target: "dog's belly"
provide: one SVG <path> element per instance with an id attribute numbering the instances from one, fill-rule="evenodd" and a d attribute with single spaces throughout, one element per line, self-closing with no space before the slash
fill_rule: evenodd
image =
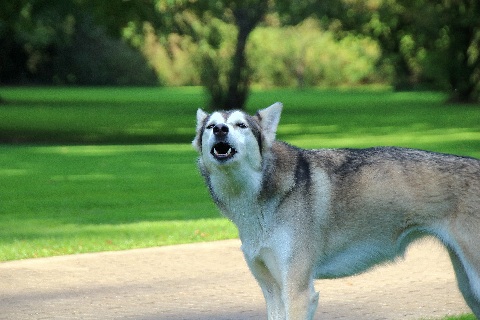
<path id="1" fill-rule="evenodd" d="M 316 266 L 314 270 L 314 277 L 317 279 L 323 279 L 344 277 L 354 275 L 362 272 L 377 264 L 387 261 L 392 260 L 396 257 L 401 254 L 396 245 L 383 243 L 379 241 L 365 241 L 347 247 L 323 258 Z"/>
<path id="2" fill-rule="evenodd" d="M 387 237 L 380 235 L 373 238 L 365 238 L 361 241 L 355 240 L 344 242 L 341 248 L 331 249 L 320 258 L 314 269 L 314 278 L 321 279 L 336 278 L 349 276 L 361 273 L 376 265 L 384 262 L 391 261 L 400 256 L 403 256 L 409 244 L 417 240 L 426 236 L 433 236 L 438 235 L 438 231 L 434 228 L 427 228 L 414 226 L 405 230 L 396 237 L 392 236 Z"/>

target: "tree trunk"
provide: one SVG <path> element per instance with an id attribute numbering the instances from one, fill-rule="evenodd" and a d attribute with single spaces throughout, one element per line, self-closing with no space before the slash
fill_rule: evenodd
<path id="1" fill-rule="evenodd" d="M 480 57 L 472 58 L 469 49 L 475 40 L 475 30 L 473 26 L 462 21 L 462 14 L 455 12 L 454 22 L 450 29 L 450 43 L 447 51 L 448 59 L 449 81 L 451 88 L 449 102 L 467 103 L 480 101 L 480 92 L 477 87 L 479 79 L 475 80 L 475 72 L 478 72 L 480 68 Z"/>
<path id="2" fill-rule="evenodd" d="M 219 105 L 226 110 L 237 109 L 243 109 L 249 94 L 250 76 L 251 74 L 246 59 L 245 50 L 248 37 L 253 30 L 265 15 L 268 7 L 268 1 L 262 0 L 255 5 L 241 7 L 234 10 L 234 16 L 238 30 L 237 41 L 234 56 L 233 54 L 231 67 L 228 78 L 228 86 L 225 98 Z"/>
<path id="3" fill-rule="evenodd" d="M 251 31 L 240 24 L 239 27 L 235 52 L 232 60 L 232 64 L 228 81 L 229 81 L 226 98 L 223 107 L 225 109 L 243 109 L 249 92 L 249 84 L 250 72 L 249 72 L 245 55 L 245 51 L 247 39 Z"/>

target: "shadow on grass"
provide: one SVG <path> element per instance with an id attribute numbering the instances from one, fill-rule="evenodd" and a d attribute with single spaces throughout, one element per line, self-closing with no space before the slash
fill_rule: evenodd
<path id="1" fill-rule="evenodd" d="M 115 132 L 94 132 L 74 131 L 51 129 L 53 130 L 38 129 L 34 130 L 28 129 L 15 130 L 11 129 L 0 129 L 0 144 L 22 145 L 29 144 L 52 145 L 104 145 L 147 144 L 170 143 L 189 143 L 193 138 L 194 134 L 192 128 L 192 133 L 179 132 L 175 130 L 169 132 L 163 131 L 158 131 L 153 129 L 137 130 L 145 132 L 143 133 Z M 151 133 L 145 133 L 146 131 L 151 131 Z"/>

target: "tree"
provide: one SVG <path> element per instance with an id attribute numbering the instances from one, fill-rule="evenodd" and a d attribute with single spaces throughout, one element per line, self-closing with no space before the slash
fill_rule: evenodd
<path id="1" fill-rule="evenodd" d="M 415 0 L 383 0 L 376 13 L 372 14 L 369 22 L 364 25 L 364 30 L 377 39 L 381 45 L 386 59 L 390 59 L 395 68 L 397 77 L 396 86 L 401 88 L 414 86 L 419 83 L 429 85 L 448 92 L 451 101 L 464 102 L 480 102 L 480 2 L 476 0 Z"/>
<path id="2" fill-rule="evenodd" d="M 248 94 L 249 82 L 249 78 L 247 64 L 245 54 L 245 50 L 248 37 L 252 31 L 263 18 L 267 11 L 268 7 L 268 0 L 261 0 L 259 1 L 244 1 L 239 7 L 238 3 L 232 2 L 230 3 L 235 21 L 238 28 L 238 32 L 235 51 L 232 61 L 232 68 L 230 74 L 227 95 L 225 99 L 224 106 L 234 108 L 243 108 Z"/>
<path id="3" fill-rule="evenodd" d="M 335 26 L 341 32 L 359 32 L 377 39 L 382 49 L 384 59 L 395 68 L 394 86 L 399 89 L 411 88 L 417 85 L 426 85 L 449 92 L 450 101 L 467 102 L 480 102 L 480 2 L 476 0 L 384 0 L 377 1 L 367 0 L 320 0 L 323 5 L 317 9 L 314 1 L 296 11 L 313 14 L 320 18 L 328 26 Z"/>
<path id="4" fill-rule="evenodd" d="M 268 12 L 277 12 L 283 25 L 294 25 L 313 15 L 320 17 L 341 17 L 348 20 L 350 25 L 360 25 L 358 19 L 365 20 L 366 15 L 345 15 L 345 9 L 351 5 L 353 1 L 320 0 L 316 1 L 258 0 L 243 1 L 239 0 L 220 1 L 210 0 L 205 1 L 195 0 L 179 0 L 175 1 L 157 0 L 157 5 L 164 20 L 170 22 L 169 28 L 164 29 L 167 24 L 163 23 L 161 28 L 157 27 L 158 32 L 176 32 L 189 35 L 199 43 L 206 41 L 211 50 L 206 50 L 201 58 L 202 76 L 202 81 L 211 97 L 211 107 L 229 109 L 243 108 L 248 96 L 251 73 L 246 59 L 245 50 L 248 38 L 252 31 L 264 18 Z M 237 33 L 234 45 L 234 50 L 229 59 L 227 71 L 223 70 L 222 58 L 219 53 L 222 41 L 225 40 L 213 20 L 220 19 L 225 22 L 235 25 Z M 356 3 L 357 8 L 363 8 L 360 4 Z M 288 45 L 283 42 L 278 45 Z"/>
<path id="5" fill-rule="evenodd" d="M 217 25 L 211 23 L 213 19 L 218 19 L 235 25 L 236 35 L 233 54 L 229 58 L 229 64 L 226 73 L 226 81 L 222 81 L 222 71 L 218 63 L 216 55 L 207 53 L 201 59 L 203 69 L 201 75 L 205 86 L 211 97 L 211 107 L 227 109 L 239 109 L 243 108 L 249 93 L 249 84 L 250 74 L 246 58 L 245 51 L 248 38 L 253 29 L 261 22 L 269 8 L 269 0 L 252 0 L 242 1 L 238 0 L 222 1 L 160 1 L 156 4 L 165 20 L 171 22 L 170 27 L 166 32 L 173 31 L 191 35 L 198 42 L 205 40 L 213 51 L 218 51 L 223 40 Z M 159 32 L 165 31 L 156 26 Z M 161 23 L 164 28 L 166 23 Z"/>
<path id="6" fill-rule="evenodd" d="M 451 1 L 443 0 L 441 6 L 435 5 L 436 1 L 429 1 L 429 4 L 437 10 L 437 14 L 439 18 L 439 30 L 435 42 L 431 48 L 430 55 L 434 63 L 445 66 L 447 80 L 449 87 L 451 101 L 464 102 L 480 102 L 480 2 L 477 0 L 467 0 Z"/>
<path id="7" fill-rule="evenodd" d="M 323 23 L 324 27 L 335 32 L 340 40 L 351 32 L 361 33 L 378 40 L 382 50 L 384 61 L 393 66 L 395 73 L 393 85 L 398 89 L 408 89 L 425 86 L 446 91 L 449 95 L 451 101 L 464 102 L 480 102 L 480 2 L 476 0 L 339 0 L 290 1 L 278 0 L 270 2 L 270 9 L 266 3 L 260 9 L 250 28 L 254 27 L 259 22 L 258 18 L 266 13 L 268 9 L 277 11 L 283 25 L 296 24 L 308 17 L 315 16 Z M 260 6 L 261 1 L 250 1 L 246 5 L 250 7 Z M 248 72 L 244 70 L 244 77 L 248 77 Z M 239 69 L 246 65 L 239 63 Z M 241 45 L 236 48 L 241 51 Z M 238 68 L 235 74 L 240 74 Z M 242 83 L 249 84 L 244 79 Z M 228 2 L 230 6 L 235 2 Z"/>
<path id="8" fill-rule="evenodd" d="M 67 0 L 63 1 L 47 0 L 26 0 L 10 1 L 0 0 L 2 4 L 0 15 L 0 83 L 45 83 L 106 84 L 157 84 L 156 76 L 146 65 L 144 58 L 120 39 L 122 29 L 127 22 L 136 19 L 149 19 L 153 21 L 157 14 L 152 3 L 137 5 L 135 1 L 121 1 L 109 2 L 90 0 Z"/>

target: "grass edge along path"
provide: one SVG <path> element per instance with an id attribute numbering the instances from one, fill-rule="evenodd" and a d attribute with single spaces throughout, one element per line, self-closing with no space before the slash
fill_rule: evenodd
<path id="1" fill-rule="evenodd" d="M 436 320 L 477 320 L 475 316 L 472 314 L 464 314 L 462 315 L 454 316 L 450 316 L 439 319 Z M 435 320 L 433 319 L 421 319 L 424 320 Z"/>

